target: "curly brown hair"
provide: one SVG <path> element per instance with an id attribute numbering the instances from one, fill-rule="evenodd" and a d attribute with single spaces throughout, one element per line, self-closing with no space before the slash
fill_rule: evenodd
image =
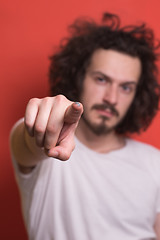
<path id="1" fill-rule="evenodd" d="M 62 40 L 59 51 L 50 57 L 51 62 L 49 75 L 51 91 L 51 95 L 63 94 L 72 101 L 79 101 L 82 90 L 84 75 L 85 77 L 87 66 L 88 68 L 93 52 L 97 49 L 111 49 L 139 58 L 142 65 L 142 71 L 134 100 L 125 117 L 116 129 L 117 133 L 124 134 L 129 133 L 140 132 L 140 130 L 146 130 L 156 113 L 159 107 L 160 87 L 158 83 L 157 76 L 158 71 L 156 63 L 159 55 L 156 50 L 160 47 L 160 43 L 155 44 L 155 40 L 153 31 L 147 27 L 145 23 L 137 26 L 132 25 L 121 27 L 120 18 L 116 15 L 108 13 L 104 13 L 101 24 L 98 24 L 92 20 L 78 19 L 69 27 L 70 36 Z"/>

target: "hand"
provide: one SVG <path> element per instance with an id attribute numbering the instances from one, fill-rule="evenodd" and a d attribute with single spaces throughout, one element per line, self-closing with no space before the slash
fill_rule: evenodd
<path id="1" fill-rule="evenodd" d="M 81 103 L 75 103 L 70 101 L 62 95 L 58 95 L 54 97 L 48 97 L 40 99 L 36 98 L 31 99 L 28 104 L 26 109 L 25 118 L 25 126 L 27 131 L 29 135 L 35 138 L 36 143 L 39 147 L 43 147 L 48 156 L 57 158 L 61 160 L 68 160 L 74 148 L 74 133 L 77 126 L 80 118 L 83 111 L 83 107 Z"/>

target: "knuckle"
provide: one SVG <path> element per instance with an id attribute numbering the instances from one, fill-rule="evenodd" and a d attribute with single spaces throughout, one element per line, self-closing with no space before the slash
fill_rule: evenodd
<path id="1" fill-rule="evenodd" d="M 31 123 L 29 121 L 25 120 L 24 119 L 24 124 L 25 128 L 29 131 L 31 131 L 33 127 Z"/>
<path id="2" fill-rule="evenodd" d="M 43 134 L 45 130 L 43 125 L 39 124 L 35 124 L 35 128 L 34 129 L 36 133 L 38 133 Z"/>
<path id="3" fill-rule="evenodd" d="M 63 95 L 60 94 L 55 97 L 55 101 L 59 104 L 64 102 L 65 100 L 66 102 L 66 97 Z"/>
<path id="4" fill-rule="evenodd" d="M 29 133 L 31 133 L 33 130 L 34 126 L 32 122 L 28 119 L 24 118 L 24 125 L 26 129 L 28 132 Z"/>
<path id="5" fill-rule="evenodd" d="M 29 119 L 28 118 L 24 118 L 24 123 L 26 128 L 31 128 L 32 126 L 32 125 Z"/>
<path id="6" fill-rule="evenodd" d="M 55 134 L 57 131 L 57 129 L 55 125 L 53 123 L 52 125 L 50 124 L 49 123 L 46 129 L 47 133 L 51 134 Z"/>
<path id="7" fill-rule="evenodd" d="M 42 102 L 47 105 L 51 103 L 52 103 L 52 98 L 50 97 L 46 97 L 42 99 Z"/>
<path id="8" fill-rule="evenodd" d="M 36 103 L 36 106 L 39 102 L 41 100 L 37 98 L 33 98 L 29 100 L 28 105 L 35 105 Z"/>

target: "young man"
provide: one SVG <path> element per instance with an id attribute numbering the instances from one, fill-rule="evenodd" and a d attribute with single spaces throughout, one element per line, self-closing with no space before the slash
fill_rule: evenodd
<path id="1" fill-rule="evenodd" d="M 50 77 L 52 97 L 40 99 L 31 99 L 27 106 L 24 121 L 20 120 L 12 130 L 11 139 L 11 148 L 17 181 L 20 189 L 23 213 L 29 238 L 33 240 L 95 240 L 100 239 L 119 240 L 141 240 L 160 239 L 160 152 L 153 147 L 135 141 L 127 137 L 128 134 L 145 130 L 148 126 L 158 110 L 159 88 L 156 77 L 157 69 L 155 63 L 157 59 L 156 49 L 152 31 L 144 26 L 120 27 L 120 22 L 117 16 L 109 14 L 104 14 L 103 24 L 98 26 L 95 22 L 83 21 L 76 21 L 71 27 L 72 35 L 60 49 L 58 53 L 51 57 Z"/>

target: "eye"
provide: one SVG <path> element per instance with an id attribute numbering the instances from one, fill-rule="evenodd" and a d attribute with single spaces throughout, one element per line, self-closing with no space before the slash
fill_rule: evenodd
<path id="1" fill-rule="evenodd" d="M 107 82 L 106 78 L 99 76 L 96 77 L 96 82 L 101 83 L 106 83 Z"/>
<path id="2" fill-rule="evenodd" d="M 128 85 L 122 85 L 122 87 L 121 85 L 122 89 L 125 93 L 129 93 L 132 92 L 133 89 L 132 86 Z"/>
<path id="3" fill-rule="evenodd" d="M 97 81 L 104 82 L 105 80 L 105 79 L 101 77 L 97 77 Z"/>

